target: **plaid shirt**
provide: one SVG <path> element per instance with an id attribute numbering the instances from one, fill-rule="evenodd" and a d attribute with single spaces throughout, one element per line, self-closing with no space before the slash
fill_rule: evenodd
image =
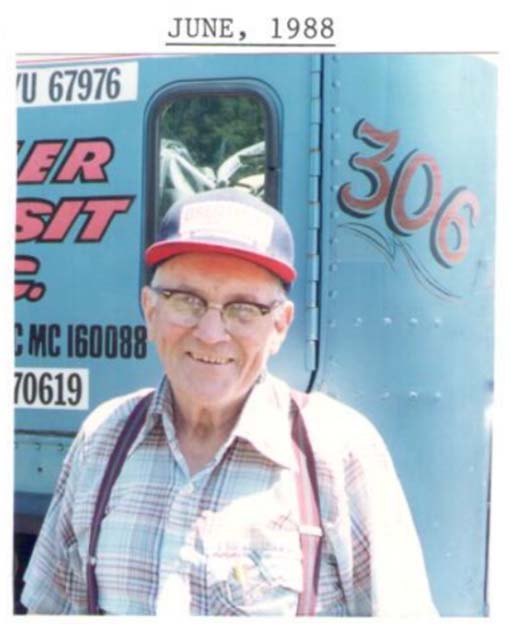
<path id="1" fill-rule="evenodd" d="M 151 403 L 145 425 L 132 446 L 112 493 L 101 527 L 96 564 L 100 609 L 110 614 L 295 615 L 302 578 L 295 471 L 296 467 L 291 440 L 290 395 L 288 386 L 268 374 L 255 385 L 228 440 L 207 466 L 191 477 L 177 441 L 171 417 L 171 388 L 164 378 Z M 434 615 L 421 549 L 410 513 L 385 446 L 371 424 L 357 412 L 322 394 L 311 394 L 302 412 L 315 454 L 320 492 L 321 517 L 325 533 L 322 549 L 317 614 L 333 616 Z M 22 601 L 32 613 L 87 613 L 85 567 L 92 515 L 102 476 L 121 427 L 145 390 L 104 403 L 89 415 L 66 457 L 56 490 L 27 570 Z"/>

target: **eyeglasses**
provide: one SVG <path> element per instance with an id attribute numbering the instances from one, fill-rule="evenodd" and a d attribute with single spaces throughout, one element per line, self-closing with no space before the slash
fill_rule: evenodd
<path id="1" fill-rule="evenodd" d="M 163 298 L 165 313 L 174 324 L 185 327 L 195 327 L 210 308 L 219 310 L 226 329 L 233 334 L 246 332 L 260 324 L 263 318 L 284 302 L 276 300 L 268 305 L 244 301 L 234 301 L 223 304 L 210 303 L 195 293 L 156 286 L 150 286 L 150 289 Z"/>

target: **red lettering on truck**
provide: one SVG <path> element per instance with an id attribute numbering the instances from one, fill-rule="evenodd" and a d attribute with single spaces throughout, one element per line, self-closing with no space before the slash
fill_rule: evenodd
<path id="1" fill-rule="evenodd" d="M 382 149 L 371 156 L 352 155 L 349 162 L 353 170 L 360 172 L 369 183 L 369 191 L 363 198 L 353 195 L 351 182 L 342 184 L 337 193 L 338 206 L 346 213 L 365 220 L 375 213 L 378 207 L 384 207 L 387 225 L 394 234 L 407 238 L 428 225 L 430 229 L 430 250 L 436 261 L 447 269 L 462 262 L 467 255 L 469 248 L 470 229 L 476 226 L 480 213 L 480 203 L 475 193 L 463 186 L 456 188 L 442 203 L 442 176 L 440 166 L 433 156 L 414 149 L 399 164 L 394 174 L 390 174 L 386 165 L 393 157 L 399 141 L 399 131 L 383 132 L 362 119 L 354 126 L 353 135 L 366 144 L 370 151 Z M 406 201 L 412 182 L 420 171 L 424 174 L 426 184 L 420 206 L 408 209 Z"/>
<path id="2" fill-rule="evenodd" d="M 113 146 L 109 140 L 104 138 L 82 140 L 84 139 L 79 139 L 75 140 L 56 175 L 53 179 L 53 182 L 60 183 L 67 183 L 75 181 L 79 175 L 81 182 L 107 182 L 106 166 L 112 159 L 114 154 L 114 150 Z"/>
<path id="3" fill-rule="evenodd" d="M 25 298 L 31 301 L 36 301 L 42 298 L 45 292 L 46 288 L 44 284 L 31 280 L 22 280 L 16 279 L 15 284 L 15 299 Z M 38 259 L 28 256 L 16 256 L 15 261 L 15 275 L 37 274 L 40 264 Z"/>
<path id="4" fill-rule="evenodd" d="M 49 200 L 36 197 L 21 197 L 17 199 L 16 218 L 16 242 L 21 243 L 61 243 L 71 235 L 76 244 L 100 242 L 116 216 L 127 212 L 135 199 L 135 195 L 81 196 Z M 106 168 L 113 158 L 115 151 L 114 145 L 107 137 L 76 138 L 71 142 L 66 139 L 39 139 L 31 142 L 19 168 L 17 181 L 19 185 L 48 185 L 48 191 L 61 184 L 68 184 L 78 181 L 82 183 L 108 183 Z M 41 262 L 37 257 L 17 254 L 15 264 L 15 298 L 38 302 L 45 294 L 47 285 L 26 277 L 40 273 Z M 19 154 L 23 153 L 25 142 L 21 139 L 17 145 Z M 65 144 L 69 147 L 63 156 Z"/>
<path id="5" fill-rule="evenodd" d="M 114 155 L 114 146 L 108 138 L 80 138 L 74 140 L 67 153 L 62 160 L 57 172 L 52 179 L 52 183 L 71 183 L 78 179 L 82 182 L 108 182 L 106 166 L 110 163 Z M 66 142 L 65 140 L 53 139 L 51 140 L 37 140 L 32 143 L 27 155 L 19 167 L 17 180 L 18 184 L 40 184 L 46 182 L 49 175 L 59 159 Z M 23 147 L 24 143 L 22 141 L 18 143 L 18 152 Z"/>
<path id="6" fill-rule="evenodd" d="M 16 242 L 23 242 L 35 241 L 40 242 L 62 242 L 67 236 L 69 232 L 80 216 L 85 216 L 85 222 L 75 239 L 76 242 L 96 242 L 102 239 L 111 222 L 116 214 L 127 212 L 133 201 L 135 196 L 113 197 L 81 198 L 63 198 L 56 207 L 50 202 L 38 199 L 20 199 L 17 203 L 16 226 Z"/>
<path id="7" fill-rule="evenodd" d="M 17 180 L 18 184 L 35 184 L 44 182 L 59 156 L 65 144 L 65 140 L 54 140 L 50 141 L 38 141 L 33 143 L 26 158 L 19 169 Z M 21 149 L 22 143 L 20 143 L 17 148 Z"/>

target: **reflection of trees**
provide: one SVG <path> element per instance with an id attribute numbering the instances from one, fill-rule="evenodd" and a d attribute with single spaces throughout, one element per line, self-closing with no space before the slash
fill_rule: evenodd
<path id="1" fill-rule="evenodd" d="M 252 98 L 239 96 L 234 97 L 218 96 L 197 96 L 178 99 L 164 112 L 161 122 L 160 163 L 160 212 L 164 212 L 177 199 L 194 192 L 225 186 L 241 187 L 261 197 L 264 192 L 265 154 L 264 129 L 265 118 L 262 106 Z"/>
<path id="2" fill-rule="evenodd" d="M 245 147 L 264 140 L 264 113 L 260 102 L 251 97 L 211 95 L 179 98 L 171 104 L 162 117 L 161 133 L 163 137 L 170 138 L 180 142 L 187 148 L 195 164 L 207 165 L 216 170 L 228 157 Z"/>

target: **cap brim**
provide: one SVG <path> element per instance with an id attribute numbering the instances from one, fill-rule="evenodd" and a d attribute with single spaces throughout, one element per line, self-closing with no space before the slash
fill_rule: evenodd
<path id="1" fill-rule="evenodd" d="M 164 241 L 155 243 L 148 248 L 145 252 L 145 260 L 147 264 L 153 266 L 158 264 L 165 260 L 177 255 L 186 253 L 195 252 L 228 254 L 238 257 L 256 264 L 268 270 L 287 283 L 293 282 L 297 276 L 295 269 L 281 260 L 238 248 L 223 245 L 191 241 L 183 242 L 185 241 L 173 242 Z"/>

